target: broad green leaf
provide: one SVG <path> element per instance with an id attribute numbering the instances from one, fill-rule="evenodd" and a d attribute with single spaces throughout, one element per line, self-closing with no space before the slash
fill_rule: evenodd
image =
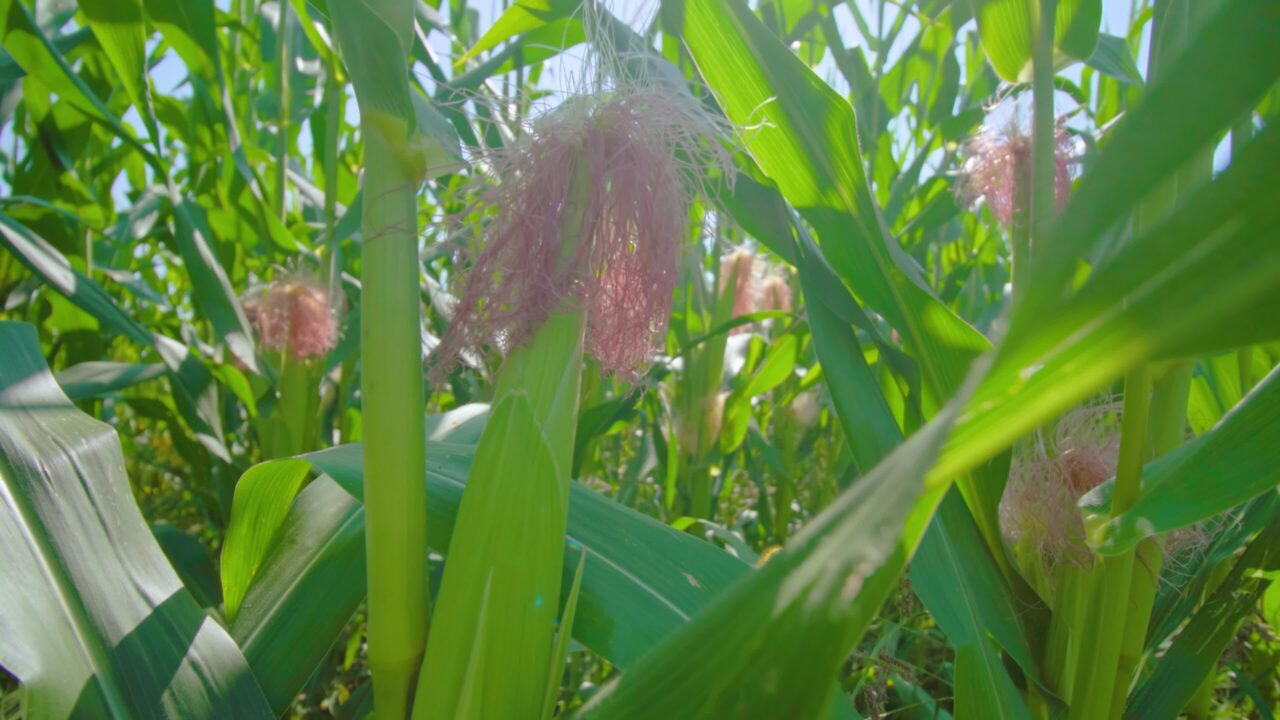
<path id="1" fill-rule="evenodd" d="M 115 134 L 143 154 L 144 158 L 161 172 L 158 161 L 72 70 L 63 56 L 41 31 L 21 0 L 0 0 L 0 44 L 28 74 L 38 79 L 61 97 L 91 118 L 101 122 Z"/>
<path id="2" fill-rule="evenodd" d="M 203 608 L 217 608 L 221 602 L 221 597 L 217 567 L 207 548 L 197 538 L 166 522 L 161 522 L 152 526 L 152 533 L 164 553 L 188 590 Z"/>
<path id="3" fill-rule="evenodd" d="M 1095 517 L 1089 538 L 1099 553 L 1111 555 L 1135 546 L 1142 538 L 1187 526 L 1227 510 L 1280 485 L 1280 369 L 1276 369 L 1262 382 L 1211 431 L 1151 463 L 1143 471 L 1141 493 L 1134 506 L 1114 518 L 1110 516 L 1110 495 L 1114 486 L 1112 480 L 1098 488 L 1080 501 L 1087 514 Z"/>
<path id="4" fill-rule="evenodd" d="M 226 631 L 200 608 L 169 565 L 134 503 L 115 430 L 83 414 L 62 394 L 45 364 L 34 328 L 24 324 L 0 323 L 0 566 L 0 663 L 23 683 L 29 717 L 142 718 L 273 718 L 239 648 Z"/>
<path id="5" fill-rule="evenodd" d="M 103 397 L 123 389 L 162 376 L 167 369 L 159 363 L 127 363 L 100 361 L 90 361 L 77 364 L 57 373 L 55 378 L 65 394 L 73 401 Z"/>
<path id="6" fill-rule="evenodd" d="M 271 547 L 300 487 L 310 471 L 310 464 L 304 460 L 284 460 L 256 466 L 244 474 L 236 484 L 231 519 L 224 541 L 220 563 L 224 613 L 229 622 L 234 622 L 241 603 L 267 551 Z"/>
<path id="7" fill-rule="evenodd" d="M 499 16 L 480 39 L 456 61 L 461 65 L 480 53 L 493 48 L 515 36 L 535 30 L 557 20 L 563 19 L 579 9 L 580 4 L 574 0 L 518 0 Z"/>
<path id="8" fill-rule="evenodd" d="M 951 493 L 943 500 L 911 564 L 910 575 L 912 588 L 957 649 L 957 675 L 955 686 L 958 717 L 965 717 L 960 708 L 1004 708 L 999 717 L 1027 716 L 1027 711 L 995 649 L 997 644 L 1032 677 L 1039 677 L 1038 663 L 1021 625 L 1022 613 L 972 518 L 958 495 Z M 982 717 L 980 712 L 968 717 Z"/>
<path id="9" fill-rule="evenodd" d="M 581 382 L 585 312 L 571 309 L 551 316 L 529 345 L 512 350 L 503 362 L 495 391 L 495 402 L 475 453 L 449 545 L 459 551 L 447 556 L 413 708 L 414 719 L 463 717 L 520 718 L 543 707 L 560 600 L 571 464 Z"/>
<path id="10" fill-rule="evenodd" d="M 100 45 L 114 68 L 129 97 L 140 114 L 153 139 L 157 139 L 157 129 L 147 79 L 145 37 L 145 23 L 142 6 L 139 0 L 78 0 L 79 5 Z"/>
<path id="11" fill-rule="evenodd" d="M 180 409 L 203 445 L 221 459 L 230 461 L 222 436 L 220 410 L 217 400 L 216 386 L 209 370 L 187 347 L 165 336 L 153 333 L 143 327 L 116 305 L 113 298 L 98 284 L 72 267 L 62 254 L 23 225 L 0 213 L 0 242 L 12 251 L 31 271 L 77 306 L 141 345 L 154 348 L 167 368 L 178 381 L 178 392 L 175 397 Z"/>
<path id="12" fill-rule="evenodd" d="M 990 645 L 981 639 L 971 644 L 960 644 L 953 640 L 955 647 L 955 693 L 954 716 L 960 720 L 994 717 L 1012 720 L 1032 720 L 1033 716 L 1025 704 L 1019 691 L 1000 662 L 1000 658 Z"/>
<path id="13" fill-rule="evenodd" d="M 587 40 L 581 20 L 575 15 L 550 22 L 521 35 L 502 50 L 492 55 L 463 76 L 471 80 L 477 78 L 485 68 L 489 69 L 488 76 L 499 75 L 521 68 L 535 66 Z"/>
<path id="14" fill-rule="evenodd" d="M 992 65 L 1003 79 L 1013 82 L 1027 79 L 1032 55 L 1033 37 L 1032 21 L 1033 3 L 1040 6 L 1045 0 L 971 0 L 978 23 L 982 45 Z M 1092 56 L 1097 45 L 1102 14 L 1102 0 L 1055 0 L 1054 43 L 1056 53 L 1077 60 L 1086 60 Z"/>
<path id="15" fill-rule="evenodd" d="M 1098 39 L 1098 45 L 1087 61 L 1088 65 L 1124 83 L 1140 86 L 1144 84 L 1144 80 L 1138 68 L 1127 41 L 1123 38 L 1101 32 Z"/>
<path id="16" fill-rule="evenodd" d="M 821 715 L 836 681 L 837 668 L 872 620 L 914 550 L 947 483 L 926 476 L 959 405 L 958 400 L 945 407 L 934 421 L 916 433 L 817 517 L 763 567 L 719 594 L 707 609 L 591 698 L 579 713 L 582 718 L 646 718 L 668 716 L 688 718 L 750 717 L 755 718 L 811 718 Z"/>
<path id="17" fill-rule="evenodd" d="M 1205 677 L 1216 665 L 1224 650 L 1236 636 L 1239 625 L 1247 615 L 1254 613 L 1270 582 L 1262 571 L 1275 569 L 1280 562 L 1280 523 L 1272 522 L 1253 540 L 1218 588 L 1192 617 L 1163 654 L 1153 673 L 1135 688 L 1126 710 L 1125 717 L 1149 720 L 1176 717 L 1190 699 Z"/>
<path id="18" fill-rule="evenodd" d="M 362 494 L 362 447 L 346 445 L 303 456 L 323 475 L 310 483 L 298 496 L 254 578 L 232 627 L 274 708 L 283 709 L 322 658 L 364 596 L 364 520 L 360 502 Z M 578 545 L 587 557 L 572 636 L 619 667 L 628 666 L 708 604 L 717 592 L 751 570 L 747 565 L 709 544 L 620 505 L 577 483 L 570 483 L 566 558 L 572 558 Z M 485 406 L 467 406 L 446 415 L 428 417 L 427 430 L 429 539 L 434 550 L 447 553 L 470 463 L 487 415 Z M 564 565 L 564 582 L 570 582 L 576 559 Z"/>
<path id="19" fill-rule="evenodd" d="M 182 59 L 190 70 L 207 78 L 221 81 L 222 71 L 213 0 L 144 0 L 144 6 L 148 17 Z"/>
<path id="20" fill-rule="evenodd" d="M 776 387 L 790 377 L 795 370 L 798 342 L 794 334 L 787 334 L 775 341 L 766 352 L 764 359 L 760 367 L 747 382 L 742 394 L 748 398 L 760 395 Z"/>
<path id="21" fill-rule="evenodd" d="M 229 630 L 241 647 L 276 717 L 287 710 L 298 692 L 317 669 L 365 596 L 366 568 L 363 514 L 360 503 L 328 476 L 314 479 L 294 502 L 260 566 Z"/>
<path id="22" fill-rule="evenodd" d="M 54 38 L 52 44 L 55 50 L 64 56 L 77 48 L 86 41 L 93 37 L 93 33 L 90 28 L 84 27 L 69 33 L 61 34 Z M 26 71 L 21 67 L 7 51 L 0 50 L 0 84 L 9 83 L 17 80 L 26 75 Z"/>

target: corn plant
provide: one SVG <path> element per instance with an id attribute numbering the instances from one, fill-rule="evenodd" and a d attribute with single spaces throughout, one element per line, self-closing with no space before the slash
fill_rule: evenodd
<path id="1" fill-rule="evenodd" d="M 0 0 L 0 713 L 2 718 L 864 718 L 1270 718 L 1280 703 L 1280 210 L 1280 4 L 1273 0 L 559 1 L 313 0 Z"/>

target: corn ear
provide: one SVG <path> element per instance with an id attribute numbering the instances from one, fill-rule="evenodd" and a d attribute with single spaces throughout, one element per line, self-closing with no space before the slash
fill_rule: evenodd
<path id="1" fill-rule="evenodd" d="M 553 315 L 528 346 L 513 350 L 502 366 L 490 417 L 480 441 L 460 507 L 417 690 L 413 716 L 417 720 L 439 720 L 447 718 L 526 719 L 535 716 L 544 705 L 558 609 L 568 507 L 569 479 L 577 417 L 583 346 L 584 314 L 579 309 Z"/>

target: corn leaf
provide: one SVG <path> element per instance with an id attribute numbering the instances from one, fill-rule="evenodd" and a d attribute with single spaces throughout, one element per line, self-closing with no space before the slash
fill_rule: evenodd
<path id="1" fill-rule="evenodd" d="M 23 682 L 26 710 L 31 717 L 168 718 L 273 717 L 238 647 L 225 630 L 200 608 L 169 565 L 136 506 L 124 470 L 124 460 L 115 430 L 81 413 L 61 392 L 44 362 L 34 327 L 0 322 L 0 508 L 0 662 Z"/>
<path id="2" fill-rule="evenodd" d="M 1013 82 L 1027 79 L 1032 55 L 1033 33 L 1031 26 L 1032 3 L 1039 4 L 1043 0 L 971 0 L 978 23 L 982 45 L 992 65 L 1003 79 Z M 1102 13 L 1102 0 L 1055 0 L 1054 41 L 1055 50 L 1068 57 L 1078 60 L 1085 60 L 1091 57 L 1097 45 Z"/>
<path id="3" fill-rule="evenodd" d="M 1136 687 L 1124 717 L 1151 720 L 1176 716 L 1191 698 L 1206 674 L 1212 671 L 1223 651 L 1234 637 L 1240 624 L 1247 615 L 1256 611 L 1259 602 L 1271 583 L 1263 571 L 1276 569 L 1280 562 L 1280 523 L 1271 522 L 1249 545 L 1220 586 L 1204 603 L 1174 640 L 1154 672 Z"/>
<path id="4" fill-rule="evenodd" d="M 362 447 L 347 445 L 302 456 L 322 473 L 299 494 L 259 566 L 231 629 L 277 711 L 286 705 L 319 662 L 364 596 L 364 551 L 362 497 Z M 751 568 L 721 550 L 620 505 L 575 482 L 569 488 L 570 510 L 562 581 L 572 582 L 575 547 L 587 555 L 581 590 L 572 637 L 618 666 L 628 666 L 707 605 L 714 595 Z M 467 406 L 447 415 L 428 417 L 428 524 L 432 548 L 447 554 L 466 478 L 488 413 L 484 406 Z M 314 602 L 317 593 L 325 596 L 326 602 Z M 236 515 L 232 525 L 246 520 Z"/>
<path id="5" fill-rule="evenodd" d="M 89 361 L 78 364 L 56 373 L 55 378 L 68 398 L 74 401 L 102 397 L 143 382 L 159 377 L 165 373 L 165 368 L 162 364 L 144 363 L 126 363 L 99 361 Z"/>

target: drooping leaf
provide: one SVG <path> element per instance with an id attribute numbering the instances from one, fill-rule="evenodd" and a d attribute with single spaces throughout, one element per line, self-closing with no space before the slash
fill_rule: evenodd
<path id="1" fill-rule="evenodd" d="M 27 712 L 33 717 L 164 718 L 273 718 L 241 652 L 226 631 L 200 608 L 169 565 L 135 505 L 124 470 L 124 461 L 114 429 L 82 414 L 61 392 L 44 362 L 34 327 L 0 322 L 0 537 L 0 662 L 25 685 Z"/>
<path id="2" fill-rule="evenodd" d="M 274 708 L 283 709 L 320 661 L 364 596 L 364 565 L 362 447 L 346 445 L 303 456 L 322 474 L 300 493 L 259 566 L 232 627 Z M 578 546 L 586 553 L 586 565 L 574 625 L 573 638 L 620 666 L 628 666 L 708 604 L 715 594 L 751 568 L 723 551 L 616 503 L 577 483 L 571 483 L 567 557 L 573 558 Z M 429 538 L 433 549 L 447 553 L 472 456 L 488 413 L 485 406 L 467 406 L 446 415 L 428 417 L 427 430 Z M 563 581 L 570 582 L 574 568 L 566 563 Z M 313 601 L 317 593 L 326 597 L 324 602 Z"/>
<path id="3" fill-rule="evenodd" d="M 156 363 L 125 363 L 101 361 L 89 361 L 75 365 L 57 373 L 55 378 L 66 395 L 73 401 L 102 397 L 128 387 L 162 376 L 167 370 L 163 365 Z"/>
<path id="4" fill-rule="evenodd" d="M 142 6 L 139 0 L 77 0 L 95 35 L 116 72 L 122 84 L 153 138 L 157 138 L 157 128 L 151 101 L 146 72 L 145 23 Z"/>
<path id="5" fill-rule="evenodd" d="M 458 65 L 464 63 L 480 53 L 493 48 L 517 35 L 530 32 L 569 15 L 579 8 L 581 4 L 570 0 L 519 0 L 504 11 L 493 23 L 479 40 L 457 60 Z"/>
<path id="6" fill-rule="evenodd" d="M 1088 65 L 1124 83 L 1136 85 L 1143 85 L 1144 81 L 1126 39 L 1101 32 L 1098 41 L 1098 45 L 1087 61 Z"/>

